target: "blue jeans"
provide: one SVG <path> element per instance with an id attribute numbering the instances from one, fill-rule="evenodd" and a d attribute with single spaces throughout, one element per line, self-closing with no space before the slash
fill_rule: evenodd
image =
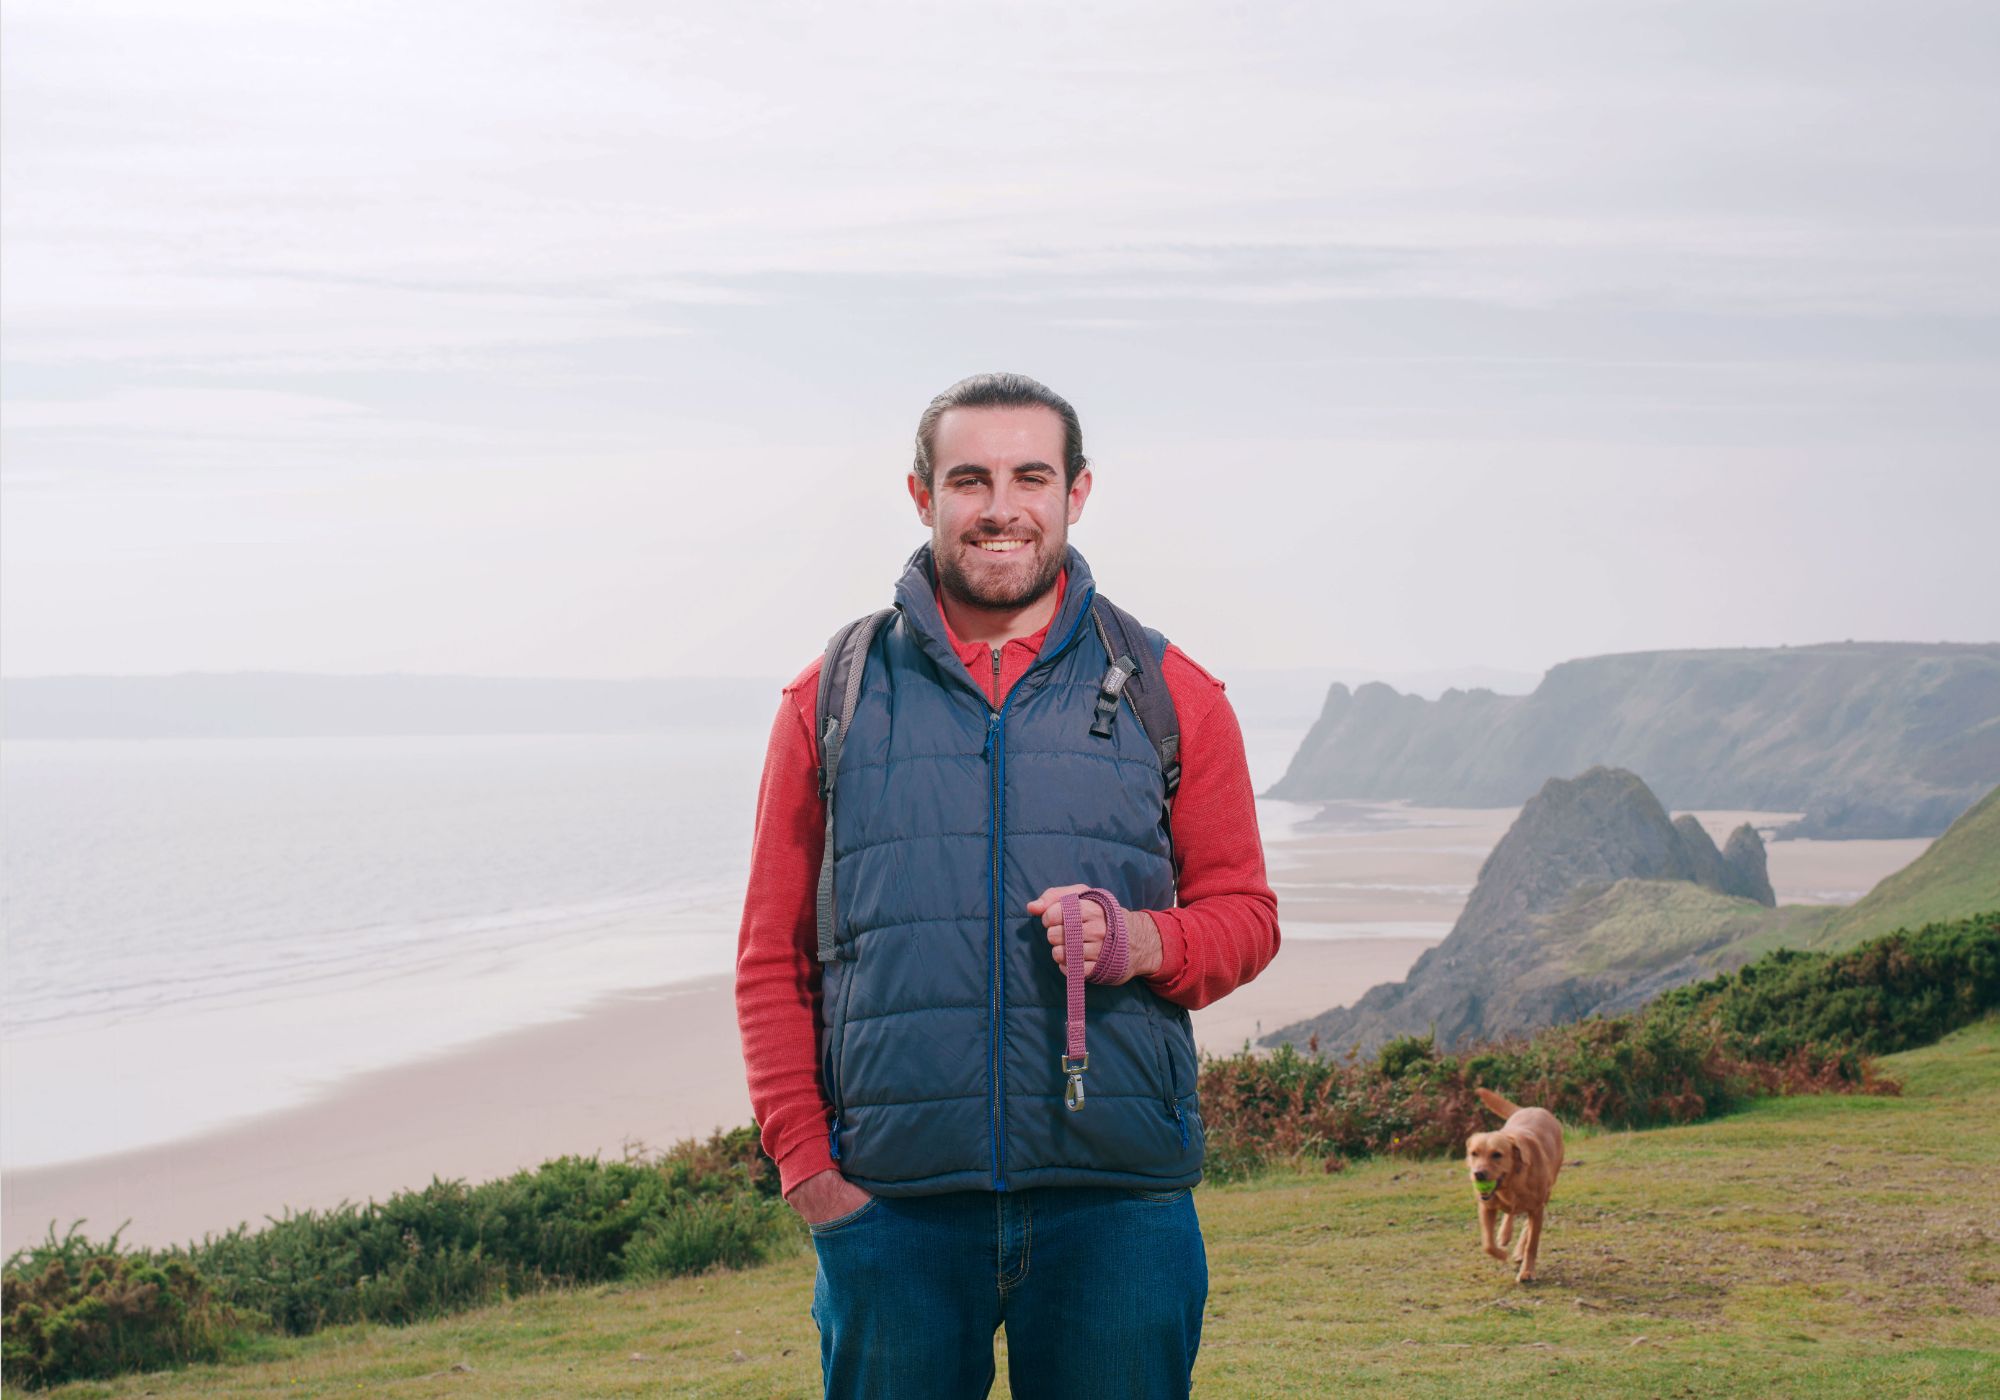
<path id="1" fill-rule="evenodd" d="M 966 1191 L 911 1197 L 875 1197 L 855 1211 L 811 1227 L 818 1263 L 811 1314 L 820 1331 L 824 1391 L 829 1400 L 987 1396 L 995 1376 L 993 1334 L 1005 1326 L 1012 1395 L 1050 1400 L 1151 1400 L 1188 1395 L 1208 1288 L 1205 1248 L 1189 1188 L 1160 1191 L 1097 1187 L 1049 1187 L 1012 1192 Z"/>

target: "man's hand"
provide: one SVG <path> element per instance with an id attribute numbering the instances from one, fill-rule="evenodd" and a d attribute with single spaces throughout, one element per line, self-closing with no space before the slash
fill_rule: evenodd
<path id="1" fill-rule="evenodd" d="M 1162 945 L 1157 927 L 1147 913 L 1126 909 L 1129 955 L 1127 975 L 1121 983 L 1158 971 L 1162 957 Z M 1055 961 L 1060 968 L 1065 964 L 1064 938 L 1061 899 L 1066 894 L 1079 893 L 1091 887 L 1082 883 L 1048 888 L 1026 906 L 1026 912 L 1042 918 Z M 1083 901 L 1081 907 L 1086 977 L 1094 968 L 1108 931 L 1105 912 L 1095 901 Z"/>
<path id="2" fill-rule="evenodd" d="M 814 1175 L 797 1185 L 785 1198 L 809 1225 L 831 1220 L 856 1210 L 872 1198 L 871 1193 L 849 1183 L 837 1169 L 830 1168 Z"/>

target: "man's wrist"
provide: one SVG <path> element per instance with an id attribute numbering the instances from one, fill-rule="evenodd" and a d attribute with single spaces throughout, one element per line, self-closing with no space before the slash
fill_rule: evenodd
<path id="1" fill-rule="evenodd" d="M 1126 916 L 1131 979 L 1155 976 L 1161 965 L 1164 954 L 1158 925 L 1149 912 L 1127 909 Z"/>
<path id="2" fill-rule="evenodd" d="M 1126 911 L 1132 943 L 1133 979 L 1144 978 L 1157 987 L 1180 973 L 1184 960 L 1184 947 L 1177 919 L 1171 914 L 1149 911 Z"/>
<path id="3" fill-rule="evenodd" d="M 781 1194 L 788 1199 L 796 1188 L 816 1175 L 834 1168 L 826 1138 L 817 1135 L 798 1144 L 778 1158 Z"/>
<path id="4" fill-rule="evenodd" d="M 796 1181 L 789 1189 L 785 1189 L 781 1193 L 787 1201 L 794 1202 L 801 1191 L 805 1190 L 823 1178 L 839 1176 L 837 1167 L 830 1164 Z"/>

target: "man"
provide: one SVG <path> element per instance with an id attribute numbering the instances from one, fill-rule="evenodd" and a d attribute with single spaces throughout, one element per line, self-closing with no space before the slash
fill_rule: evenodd
<path id="1" fill-rule="evenodd" d="M 1278 949 L 1276 902 L 1266 877 L 1241 735 L 1220 683 L 1151 633 L 1141 683 L 1167 687 L 1181 734 L 1178 790 L 1131 704 L 1098 706 L 1111 656 L 1088 565 L 1067 541 L 1093 486 L 1072 406 L 1025 375 L 968 378 L 935 398 L 921 418 L 908 490 L 932 541 L 913 555 L 897 588 L 897 610 L 868 647 L 858 700 L 836 751 L 831 923 L 823 935 L 817 902 L 828 810 L 821 802 L 815 704 L 825 679 L 816 660 L 784 691 L 763 770 L 738 962 L 737 1005 L 752 1104 L 786 1196 L 811 1227 L 819 1264 L 813 1305 L 828 1396 L 985 1396 L 994 1376 L 993 1334 L 1005 1326 L 1013 1394 L 1043 1397 L 1185 1396 L 1199 1340 L 1208 1269 L 1190 1189 L 1201 1177 L 1202 1133 L 1188 1008 L 1203 1006 L 1259 974 Z M 1063 895 L 1090 888 L 1113 895 L 1129 940 L 1122 977 L 1087 988 L 1083 1072 L 1071 1057 Z M 1081 902 L 1083 971 L 1116 975 L 1116 913 Z"/>

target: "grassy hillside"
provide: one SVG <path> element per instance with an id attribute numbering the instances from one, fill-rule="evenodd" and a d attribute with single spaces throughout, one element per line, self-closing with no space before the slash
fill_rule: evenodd
<path id="1" fill-rule="evenodd" d="M 2000 908 L 2000 788 L 1994 789 L 1957 820 L 1921 857 L 1903 870 L 1886 878 L 1862 899 L 1837 915 L 1825 930 L 1824 947 L 1846 947 L 1900 927 L 1917 928 L 1928 922 L 1948 920 Z"/>
<path id="2" fill-rule="evenodd" d="M 1829 1096 L 1771 1100 L 1712 1123 L 1637 1133 L 1575 1134 L 1550 1217 L 1539 1284 L 1522 1287 L 1477 1250 L 1471 1198 L 1454 1163 L 1373 1160 L 1336 1175 L 1280 1176 L 1197 1192 L 1213 1280 L 1196 1380 L 1201 1396 L 1465 1396 L 1500 1384 L 1548 1393 L 1636 1396 L 1952 1397 L 1991 1394 L 2000 1384 L 2000 1238 L 1991 1225 L 1991 1163 L 2000 1157 L 2000 1021 L 1987 1020 L 1933 1046 L 1882 1061 L 1906 1086 L 1900 1098 Z M 817 1338 L 808 1314 L 815 1265 L 806 1251 L 745 1272 L 534 1296 L 411 1328 L 359 1326 L 260 1344 L 255 1362 L 56 1388 L 54 1397 L 221 1396 L 817 1396 Z"/>
<path id="3" fill-rule="evenodd" d="M 1536 951 L 1547 960 L 1520 976 L 1524 989 L 1563 987 L 1572 1014 L 1619 1014 L 1639 1007 L 1664 990 L 1737 968 L 1777 948 L 1818 948 L 1825 945 L 1827 924 L 1839 911 L 1838 906 L 1786 905 L 1773 909 L 1683 882 L 1624 880 L 1608 887 L 1581 890 L 1566 907 L 1541 921 Z"/>
<path id="4" fill-rule="evenodd" d="M 1822 924 L 1837 911 L 1833 906 L 1786 906 L 1773 910 L 1748 899 L 1732 897 L 1682 881 L 1623 880 L 1606 888 L 1585 892 L 1542 925 L 1541 943 L 1563 975 L 1645 975 L 1678 958 L 1703 957 L 1703 967 L 1731 966 L 1774 946 L 1813 946 Z"/>

